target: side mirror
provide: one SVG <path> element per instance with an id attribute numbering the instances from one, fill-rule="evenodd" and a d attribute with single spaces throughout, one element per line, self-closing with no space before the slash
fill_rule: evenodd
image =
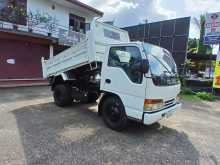
<path id="1" fill-rule="evenodd" d="M 149 72 L 149 61 L 147 59 L 143 59 L 141 65 L 141 72 L 145 74 Z"/>
<path id="2" fill-rule="evenodd" d="M 148 73 L 149 69 L 149 61 L 146 59 L 141 59 L 143 60 L 139 60 L 134 63 L 131 65 L 130 64 L 131 70 L 136 71 L 143 73 L 143 74 Z"/>

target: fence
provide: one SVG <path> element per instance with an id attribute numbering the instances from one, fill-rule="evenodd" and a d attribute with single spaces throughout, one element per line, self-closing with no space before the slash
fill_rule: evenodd
<path id="1" fill-rule="evenodd" d="M 86 34 L 85 34 L 70 30 L 69 27 L 57 24 L 52 24 L 40 23 L 36 25 L 32 26 L 26 25 L 21 25 L 10 23 L 11 22 L 0 21 L 0 30 L 10 30 L 16 32 L 24 32 L 32 34 L 39 35 L 51 38 L 57 38 L 60 45 L 65 45 L 70 46 L 76 43 L 86 39 Z"/>

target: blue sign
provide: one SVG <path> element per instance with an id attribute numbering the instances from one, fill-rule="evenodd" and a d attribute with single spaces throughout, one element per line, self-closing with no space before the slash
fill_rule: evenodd
<path id="1" fill-rule="evenodd" d="M 216 44 L 220 43 L 220 36 L 205 36 L 204 39 L 203 44 L 204 42 L 204 45 Z"/>

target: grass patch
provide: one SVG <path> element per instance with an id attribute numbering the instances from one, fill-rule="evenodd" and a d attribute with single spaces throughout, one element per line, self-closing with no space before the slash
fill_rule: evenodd
<path id="1" fill-rule="evenodd" d="M 203 100 L 210 101 L 215 101 L 217 99 L 216 96 L 212 95 L 214 94 L 203 92 L 200 92 L 196 93 L 196 96 L 201 99 Z"/>
<path id="2" fill-rule="evenodd" d="M 181 94 L 184 95 L 194 95 L 195 93 L 191 90 L 188 88 L 184 88 L 181 90 Z"/>
<path id="3" fill-rule="evenodd" d="M 190 90 L 190 89 L 184 88 L 186 89 L 182 89 L 180 96 L 181 99 L 189 101 L 200 101 L 202 100 L 209 101 L 211 102 L 216 100 L 217 98 L 217 97 L 210 93 L 204 92 L 200 92 L 196 93 Z"/>
<path id="4" fill-rule="evenodd" d="M 196 101 L 200 101 L 202 100 L 195 95 L 182 94 L 181 92 L 180 96 L 180 100 L 181 99 L 188 101 L 193 101 L 191 102 Z"/>

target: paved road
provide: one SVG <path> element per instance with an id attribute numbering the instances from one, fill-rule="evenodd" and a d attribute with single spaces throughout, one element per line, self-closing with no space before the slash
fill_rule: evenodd
<path id="1" fill-rule="evenodd" d="M 183 109 L 170 118 L 152 126 L 145 126 L 135 123 L 131 123 L 128 129 L 121 133 L 115 132 L 105 127 L 100 117 L 97 116 L 97 105 L 74 105 L 71 107 L 63 109 L 55 106 L 52 99 L 48 87 L 35 87 L 33 88 L 1 89 L 0 92 L 0 164 L 3 165 L 45 165 L 49 164 L 62 165 L 72 165 L 70 164 L 84 165 L 88 164 L 94 165 L 105 164 L 109 165 L 126 164 L 135 164 L 139 165 L 144 164 L 151 165 L 165 164 L 188 165 L 215 165 L 220 164 L 220 102 L 213 103 L 201 102 L 194 103 L 184 102 Z"/>

